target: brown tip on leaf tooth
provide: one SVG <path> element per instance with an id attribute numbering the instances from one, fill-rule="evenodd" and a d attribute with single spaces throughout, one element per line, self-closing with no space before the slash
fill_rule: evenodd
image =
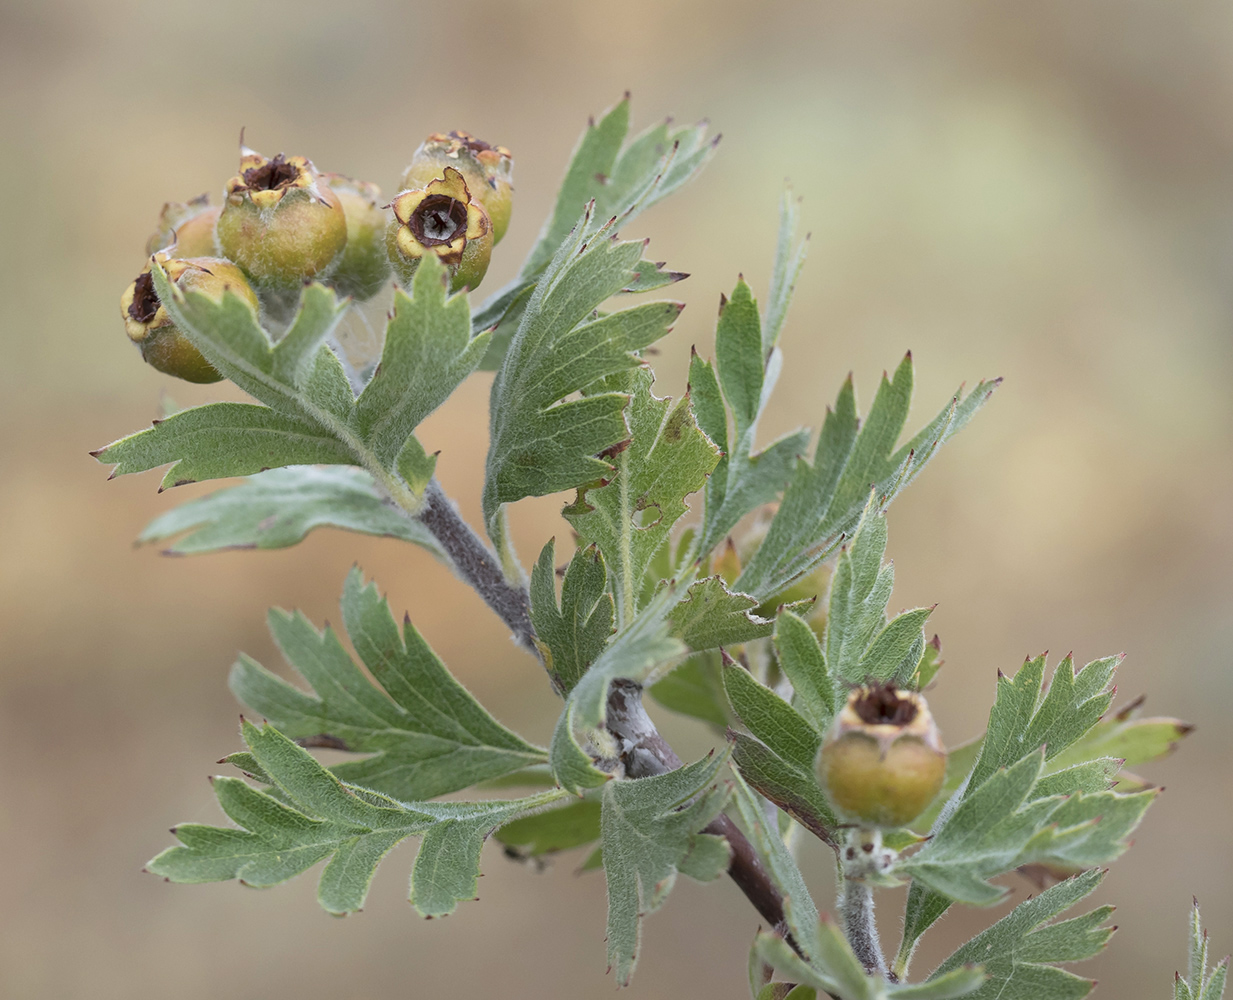
<path id="1" fill-rule="evenodd" d="M 628 448 L 633 438 L 627 438 L 598 453 L 598 457 L 605 459 L 614 457 Z"/>

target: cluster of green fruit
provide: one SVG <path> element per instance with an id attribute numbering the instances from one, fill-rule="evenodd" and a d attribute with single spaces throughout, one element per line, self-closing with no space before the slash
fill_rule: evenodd
<path id="1" fill-rule="evenodd" d="M 402 176 L 397 197 L 383 205 L 378 186 L 339 174 L 320 173 L 306 157 L 277 155 L 270 159 L 244 147 L 238 174 L 227 181 L 222 205 L 212 205 L 207 194 L 186 203 L 167 203 L 146 249 L 151 259 L 121 298 L 121 310 L 128 335 L 147 362 L 160 371 L 200 384 L 222 378 L 175 325 L 158 298 L 150 272 L 155 260 L 177 287 L 221 297 L 229 289 L 276 325 L 289 315 L 305 282 L 321 281 L 360 302 L 375 296 L 390 278 L 408 283 L 424 254 L 432 252 L 447 266 L 453 290 L 477 287 L 486 272 L 493 248 L 507 230 L 512 206 L 512 158 L 508 150 L 459 132 L 433 134 L 420 146 Z"/>

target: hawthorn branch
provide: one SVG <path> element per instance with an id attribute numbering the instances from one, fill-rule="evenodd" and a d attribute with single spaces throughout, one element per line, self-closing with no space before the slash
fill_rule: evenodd
<path id="1" fill-rule="evenodd" d="M 442 546 L 460 577 L 473 587 L 489 607 L 511 629 L 517 642 L 542 660 L 530 615 L 529 593 L 520 585 L 512 584 L 505 576 L 495 554 L 468 524 L 434 478 L 426 490 L 422 507 L 414 516 L 425 525 Z M 627 776 L 634 779 L 665 773 L 683 765 L 643 708 L 641 684 L 621 679 L 612 683 L 605 727 L 623 742 L 622 760 Z M 724 837 L 732 852 L 728 873 L 760 915 L 799 952 L 799 948 L 787 932 L 782 896 L 750 842 L 731 819 L 722 813 L 704 831 Z"/>
<path id="2" fill-rule="evenodd" d="M 457 508 L 434 477 L 426 488 L 422 505 L 414 515 L 433 535 L 441 545 L 459 576 L 470 585 L 511 630 L 517 642 L 538 657 L 534 630 L 530 617 L 529 595 L 523 587 L 512 584 L 507 580 L 496 555 L 462 517 Z"/>

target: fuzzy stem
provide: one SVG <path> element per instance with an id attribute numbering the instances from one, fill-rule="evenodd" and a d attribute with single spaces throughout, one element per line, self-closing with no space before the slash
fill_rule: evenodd
<path id="1" fill-rule="evenodd" d="M 880 945 L 876 923 L 872 888 L 867 883 L 844 877 L 837 905 L 841 915 L 845 934 L 856 956 L 870 974 L 887 976 L 887 967 Z"/>
<path id="2" fill-rule="evenodd" d="M 468 583 L 512 631 L 517 642 L 535 655 L 539 656 L 530 615 L 529 597 L 525 589 L 510 584 L 497 557 L 461 516 L 457 508 L 434 478 L 425 490 L 422 505 L 414 516 L 424 524 L 442 546 L 459 576 Z"/>

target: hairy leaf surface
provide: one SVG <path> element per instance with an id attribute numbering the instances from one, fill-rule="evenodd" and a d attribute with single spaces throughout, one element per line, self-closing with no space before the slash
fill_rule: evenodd
<path id="1" fill-rule="evenodd" d="M 712 785 L 726 757 L 714 755 L 666 774 L 633 781 L 612 781 L 603 788 L 601 822 L 603 858 L 609 896 L 607 931 L 609 964 L 619 984 L 629 983 L 639 951 L 642 918 L 660 907 L 666 898 L 679 871 L 701 880 L 715 879 L 729 867 L 729 849 L 723 838 L 699 832 L 721 811 L 728 793 Z"/>
<path id="2" fill-rule="evenodd" d="M 716 448 L 697 427 L 687 397 L 675 404 L 651 393 L 652 374 L 645 368 L 605 380 L 589 391 L 602 395 L 620 393 L 629 395 L 629 444 L 611 459 L 615 468 L 609 481 L 579 489 L 576 501 L 563 511 L 584 544 L 595 544 L 604 556 L 616 602 L 618 622 L 627 623 L 635 609 L 645 573 L 656 552 L 666 544 L 673 526 L 689 510 L 684 498 L 701 488 L 719 456 Z"/>
<path id="3" fill-rule="evenodd" d="M 602 555 L 595 547 L 578 548 L 565 571 L 559 605 L 557 600 L 555 582 L 555 540 L 550 540 L 542 551 L 532 574 L 530 589 L 531 615 L 541 649 L 545 654 L 545 666 L 564 694 L 570 691 L 601 652 L 613 630 L 614 610 L 612 597 L 606 590 L 607 574 Z"/>
<path id="4" fill-rule="evenodd" d="M 381 497 L 370 475 L 361 469 L 338 466 L 293 466 L 266 471 L 247 478 L 243 483 L 182 504 L 154 519 L 140 535 L 139 542 L 153 542 L 184 535 L 166 549 L 169 554 L 183 555 L 239 548 L 274 549 L 296 544 L 317 527 L 333 527 L 366 534 L 396 538 L 425 547 L 440 558 L 444 557 L 437 542 L 420 521 L 409 517 Z"/>
<path id="5" fill-rule="evenodd" d="M 593 226 L 615 217 L 621 226 L 683 185 L 708 163 L 717 142 L 706 137 L 707 123 L 673 128 L 668 122 L 658 123 L 624 144 L 629 130 L 629 96 L 604 114 L 598 122 L 591 121 L 575 149 L 560 188 L 555 207 L 521 269 L 518 278 L 489 297 L 474 316 L 473 329 L 476 333 L 496 326 L 495 335 L 482 366 L 485 371 L 500 369 L 525 301 L 587 204 L 594 200 Z M 685 275 L 664 271 L 662 263 L 643 261 L 636 267 L 634 277 L 619 291 L 646 291 L 679 280 Z"/>
<path id="6" fill-rule="evenodd" d="M 880 512 L 921 472 L 940 446 L 961 429 L 992 394 L 1001 380 L 982 382 L 964 398 L 959 392 L 934 420 L 900 448 L 894 448 L 904 428 L 912 393 L 912 362 L 908 354 L 891 380 L 885 374 L 863 426 L 857 417 L 855 397 L 851 378 L 844 384 L 833 410 L 828 409 L 811 464 L 800 459 L 764 540 L 737 580 L 738 588 L 763 600 L 771 597 L 834 551 L 845 535 L 853 532 L 872 489 Z"/>
<path id="7" fill-rule="evenodd" d="M 592 213 L 588 208 L 535 287 L 490 394 L 490 441 L 483 498 L 484 513 L 490 536 L 498 536 L 500 507 L 520 499 L 574 488 L 610 475 L 613 465 L 598 455 L 627 439 L 626 393 L 610 391 L 595 393 L 580 399 L 565 399 L 603 378 L 639 366 L 635 352 L 662 338 L 682 308 L 676 303 L 652 303 L 596 317 L 595 309 L 627 283 L 640 254 L 642 244 L 616 241 L 606 227 L 585 239 Z"/>
<path id="8" fill-rule="evenodd" d="M 357 666 L 332 628 L 317 630 L 302 614 L 271 610 L 269 626 L 284 656 L 313 687 L 313 695 L 298 689 L 243 655 L 232 670 L 231 685 L 235 695 L 290 736 L 372 756 L 335 765 L 331 770 L 344 780 L 405 800 L 430 798 L 547 761 L 547 753 L 500 725 L 452 676 L 407 619 L 400 630 L 385 601 L 356 568 L 347 577 L 342 600 L 343 619 L 352 643 L 376 684 Z"/>
<path id="9" fill-rule="evenodd" d="M 271 725 L 258 727 L 246 721 L 242 732 L 253 761 L 278 792 L 277 796 L 251 787 L 241 779 L 224 777 L 214 779 L 215 795 L 236 828 L 181 824 L 173 830 L 182 845 L 167 849 L 147 864 L 150 871 L 174 881 L 194 883 L 238 879 L 255 886 L 270 886 L 286 881 L 328 857 L 319 882 L 318 902 L 333 914 L 361 909 L 378 864 L 392 848 L 412 834 L 424 836 L 412 873 L 411 900 L 425 916 L 451 913 L 458 901 L 474 897 L 480 849 L 487 833 L 500 824 L 551 805 L 565 794 L 555 790 L 517 800 L 408 804 L 344 783 Z"/>

